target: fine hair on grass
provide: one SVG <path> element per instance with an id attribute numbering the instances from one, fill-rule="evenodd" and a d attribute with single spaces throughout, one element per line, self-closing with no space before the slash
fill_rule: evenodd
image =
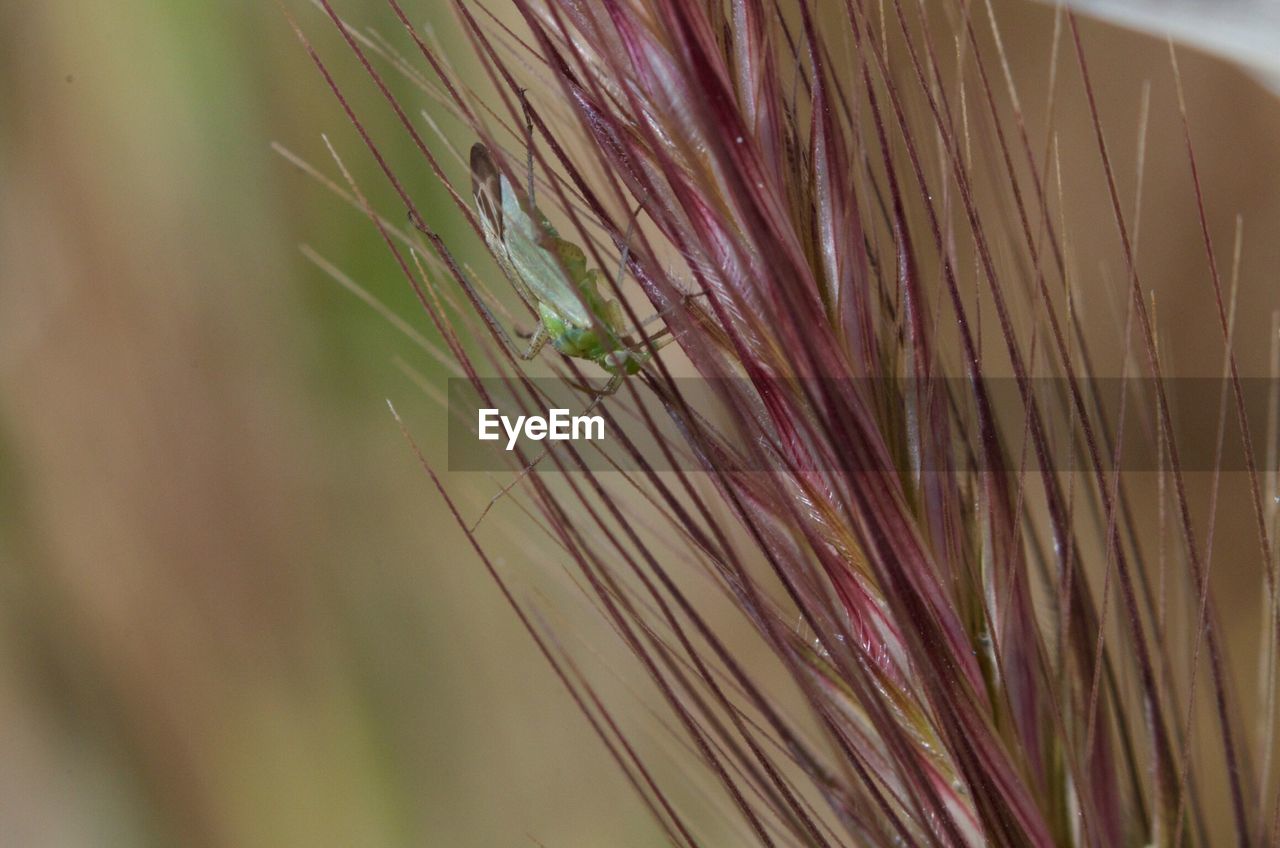
<path id="1" fill-rule="evenodd" d="M 1059 9 L 1045 35 L 1044 125 L 1029 122 L 990 3 L 838 0 L 452 0 L 459 37 L 447 50 L 401 0 L 386 2 L 395 38 L 350 24 L 331 0 L 316 2 L 363 76 L 339 79 L 318 41 L 314 14 L 289 18 L 401 208 L 376 209 L 350 169 L 358 151 L 334 153 L 338 178 L 297 163 L 369 218 L 435 331 L 421 341 L 430 358 L 487 404 L 546 410 L 557 391 L 607 420 L 612 448 L 570 442 L 510 452 L 510 471 L 475 504 L 401 426 L 464 536 L 666 838 L 672 845 L 1187 846 L 1280 844 L 1275 747 L 1277 603 L 1274 397 L 1242 375 L 1232 347 L 1241 238 L 1227 261 L 1212 235 L 1175 54 L 1169 51 L 1184 136 L 1155 140 L 1186 155 L 1186 207 L 1199 218 L 1210 316 L 1203 319 L 1220 352 L 1207 390 L 1210 444 L 1188 447 L 1178 422 L 1180 382 L 1171 375 L 1138 245 L 1148 101 L 1140 103 L 1135 187 L 1117 177 L 1118 149 L 1099 114 L 1096 78 L 1075 15 Z M 622 312 L 616 327 L 590 315 L 597 333 L 626 333 L 638 365 L 605 397 L 598 364 L 546 349 L 530 363 L 512 354 L 512 336 L 540 320 L 535 305 L 509 298 L 501 262 L 469 266 L 455 255 L 485 244 L 485 230 L 465 178 L 466 155 L 441 123 L 463 126 L 510 184 L 531 195 Z M 653 713 L 668 742 L 665 754 L 629 729 L 630 704 L 544 602 L 516 590 L 492 549 L 517 524 L 537 540 L 520 548 L 577 590 L 633 664 L 619 674 Z M 1219 491 L 1248 513 L 1252 536 L 1233 565 L 1256 581 L 1261 642 L 1230 641 L 1211 582 Z M 1082 101 L 1091 132 L 1089 194 L 1113 233 L 1104 245 L 1071 241 L 1054 105 L 1067 96 Z M 1114 324 L 1116 344 L 1100 354 L 1081 314 L 1085 271 L 1105 261 L 1110 304 L 1084 304 Z M 394 163 L 369 123 L 375 114 L 408 135 L 417 159 Z M 413 190 L 429 172 L 452 203 L 425 208 Z M 687 773 L 678 787 L 654 758 L 673 760 Z M 1260 392 L 1267 417 L 1249 411 Z"/>

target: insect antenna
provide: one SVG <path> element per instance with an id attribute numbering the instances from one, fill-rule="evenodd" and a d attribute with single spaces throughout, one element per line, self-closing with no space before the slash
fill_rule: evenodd
<path id="1" fill-rule="evenodd" d="M 630 256 L 630 244 L 638 217 L 643 208 L 643 204 L 638 204 L 629 216 L 627 228 L 623 241 L 622 248 L 618 270 L 614 280 L 615 289 L 620 289 Z"/>
<path id="2" fill-rule="evenodd" d="M 527 193 L 530 206 L 536 208 L 535 192 L 534 153 L 534 138 L 532 109 L 527 97 L 527 88 L 519 88 L 518 94 L 525 122 L 527 178 Z"/>
<path id="3" fill-rule="evenodd" d="M 470 532 L 474 533 L 484 519 L 495 505 L 531 473 L 536 467 L 550 452 L 550 447 L 544 447 L 538 455 L 509 482 L 500 489 L 487 503 L 471 527 Z M 607 389 L 597 393 L 580 415 L 587 416 L 603 400 L 613 393 Z"/>
<path id="4" fill-rule="evenodd" d="M 630 257 L 630 244 L 635 231 L 636 222 L 643 207 L 642 203 L 636 206 L 629 216 L 627 227 L 623 240 L 618 268 L 613 280 L 613 293 L 621 298 L 621 289 Z M 613 342 L 621 345 L 625 345 L 624 339 L 618 335 L 614 327 L 607 327 Z M 657 313 L 645 322 L 653 320 L 663 313 Z"/>

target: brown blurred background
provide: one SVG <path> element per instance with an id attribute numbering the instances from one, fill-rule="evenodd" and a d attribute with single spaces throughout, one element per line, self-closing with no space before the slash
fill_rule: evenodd
<path id="1" fill-rule="evenodd" d="M 388 416 L 384 398 L 396 399 L 432 457 L 443 463 L 440 415 L 392 363 L 403 356 L 435 381 L 443 376 L 381 319 L 300 257 L 298 243 L 310 243 L 420 328 L 427 328 L 369 225 L 270 151 L 276 140 L 332 173 L 318 135 L 324 131 L 368 175 L 359 145 L 275 4 L 248 1 L 118 0 L 111 2 L 0 3 L 0 844 L 29 846 L 536 845 L 653 844 L 654 830 L 482 570 Z M 1142 272 L 1158 288 L 1168 347 L 1196 373 L 1215 373 L 1220 352 L 1163 44 L 1099 25 L 1083 27 L 1118 167 L 1130 197 L 1141 81 L 1154 80 Z M 1230 65 L 1187 53 L 1182 62 L 1220 256 L 1228 257 L 1236 212 L 1247 219 L 1239 349 L 1246 372 L 1263 375 L 1280 248 L 1280 107 L 1272 96 Z M 1088 277 L 1102 256 L 1118 257 L 1073 61 L 1065 55 L 1058 127 L 1065 161 L 1080 157 L 1066 192 L 1076 266 Z M 997 5 L 1031 127 L 1041 128 L 1052 10 L 1006 1 Z M 409 149 L 320 14 L 299 2 L 298 19 L 363 104 L 380 139 L 406 162 Z M 383 2 L 349 0 L 338 5 L 353 21 L 399 36 Z M 450 481 L 473 511 L 495 488 L 483 475 Z M 424 166 L 410 184 L 427 207 L 449 211 Z M 408 2 L 410 9 L 448 34 L 453 25 L 434 2 Z M 1222 589 L 1249 597 L 1257 583 L 1222 566 Z M 509 551 L 512 569 L 554 569 L 526 547 Z M 1114 335 L 1100 318 L 1100 345 Z"/>

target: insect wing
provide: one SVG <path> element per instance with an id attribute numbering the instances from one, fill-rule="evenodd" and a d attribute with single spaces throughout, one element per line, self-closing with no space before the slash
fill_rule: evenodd
<path id="1" fill-rule="evenodd" d="M 536 311 L 538 300 L 511 262 L 505 242 L 506 222 L 503 211 L 504 179 L 484 144 L 476 142 L 470 150 L 470 159 L 472 190 L 481 230 L 492 255 L 521 298 L 529 308 Z"/>
<path id="2" fill-rule="evenodd" d="M 492 252 L 503 261 L 506 252 L 503 241 L 505 226 L 502 201 L 501 175 L 484 144 L 476 142 L 471 149 L 470 160 L 472 190 L 483 234 Z"/>
<path id="3" fill-rule="evenodd" d="M 568 322 L 581 327 L 589 326 L 591 321 L 566 268 L 564 253 L 567 247 L 571 255 L 575 248 L 557 237 L 550 225 L 536 209 L 531 214 L 523 206 L 520 196 L 498 168 L 484 143 L 475 143 L 471 149 L 470 158 L 472 188 L 482 232 L 492 253 L 521 296 L 532 309 L 541 303 L 551 307 Z M 584 266 L 579 271 L 585 275 L 585 262 L 571 264 Z"/>
<path id="4" fill-rule="evenodd" d="M 506 210 L 504 242 L 511 265 L 539 302 L 551 307 L 569 323 L 579 327 L 590 327 L 592 323 L 576 282 L 586 275 L 585 258 L 579 248 L 557 237 L 541 219 L 541 215 L 535 210 L 532 217 L 516 203 L 507 203 Z"/>

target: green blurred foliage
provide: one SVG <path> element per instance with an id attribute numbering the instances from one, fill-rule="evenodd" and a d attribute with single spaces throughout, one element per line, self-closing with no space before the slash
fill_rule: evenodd
<path id="1" fill-rule="evenodd" d="M 436 364 L 299 254 L 306 242 L 422 331 L 429 325 L 369 223 L 270 150 L 276 140 L 335 178 L 319 134 L 327 132 L 380 209 L 396 208 L 356 137 L 275 3 L 123 0 L 110 3 L 28 3 L 0 5 L 0 485 L 0 833 L 13 845 L 527 845 L 529 834 L 558 845 L 590 844 L 601 818 L 564 814 L 566 798 L 634 835 L 650 829 L 598 748 L 581 746 L 584 728 L 477 564 L 388 414 L 384 398 L 394 398 L 430 455 L 442 464 L 441 414 L 393 364 L 397 357 L 434 380 Z M 439 186 L 319 11 L 296 2 L 291 9 L 357 102 L 424 209 L 441 211 L 435 224 L 466 253 L 468 239 Z M 343 14 L 412 47 L 384 3 L 340 3 Z M 418 5 L 446 40 L 455 25 L 434 3 Z M 393 81 L 407 104 L 430 106 L 402 80 Z"/>

